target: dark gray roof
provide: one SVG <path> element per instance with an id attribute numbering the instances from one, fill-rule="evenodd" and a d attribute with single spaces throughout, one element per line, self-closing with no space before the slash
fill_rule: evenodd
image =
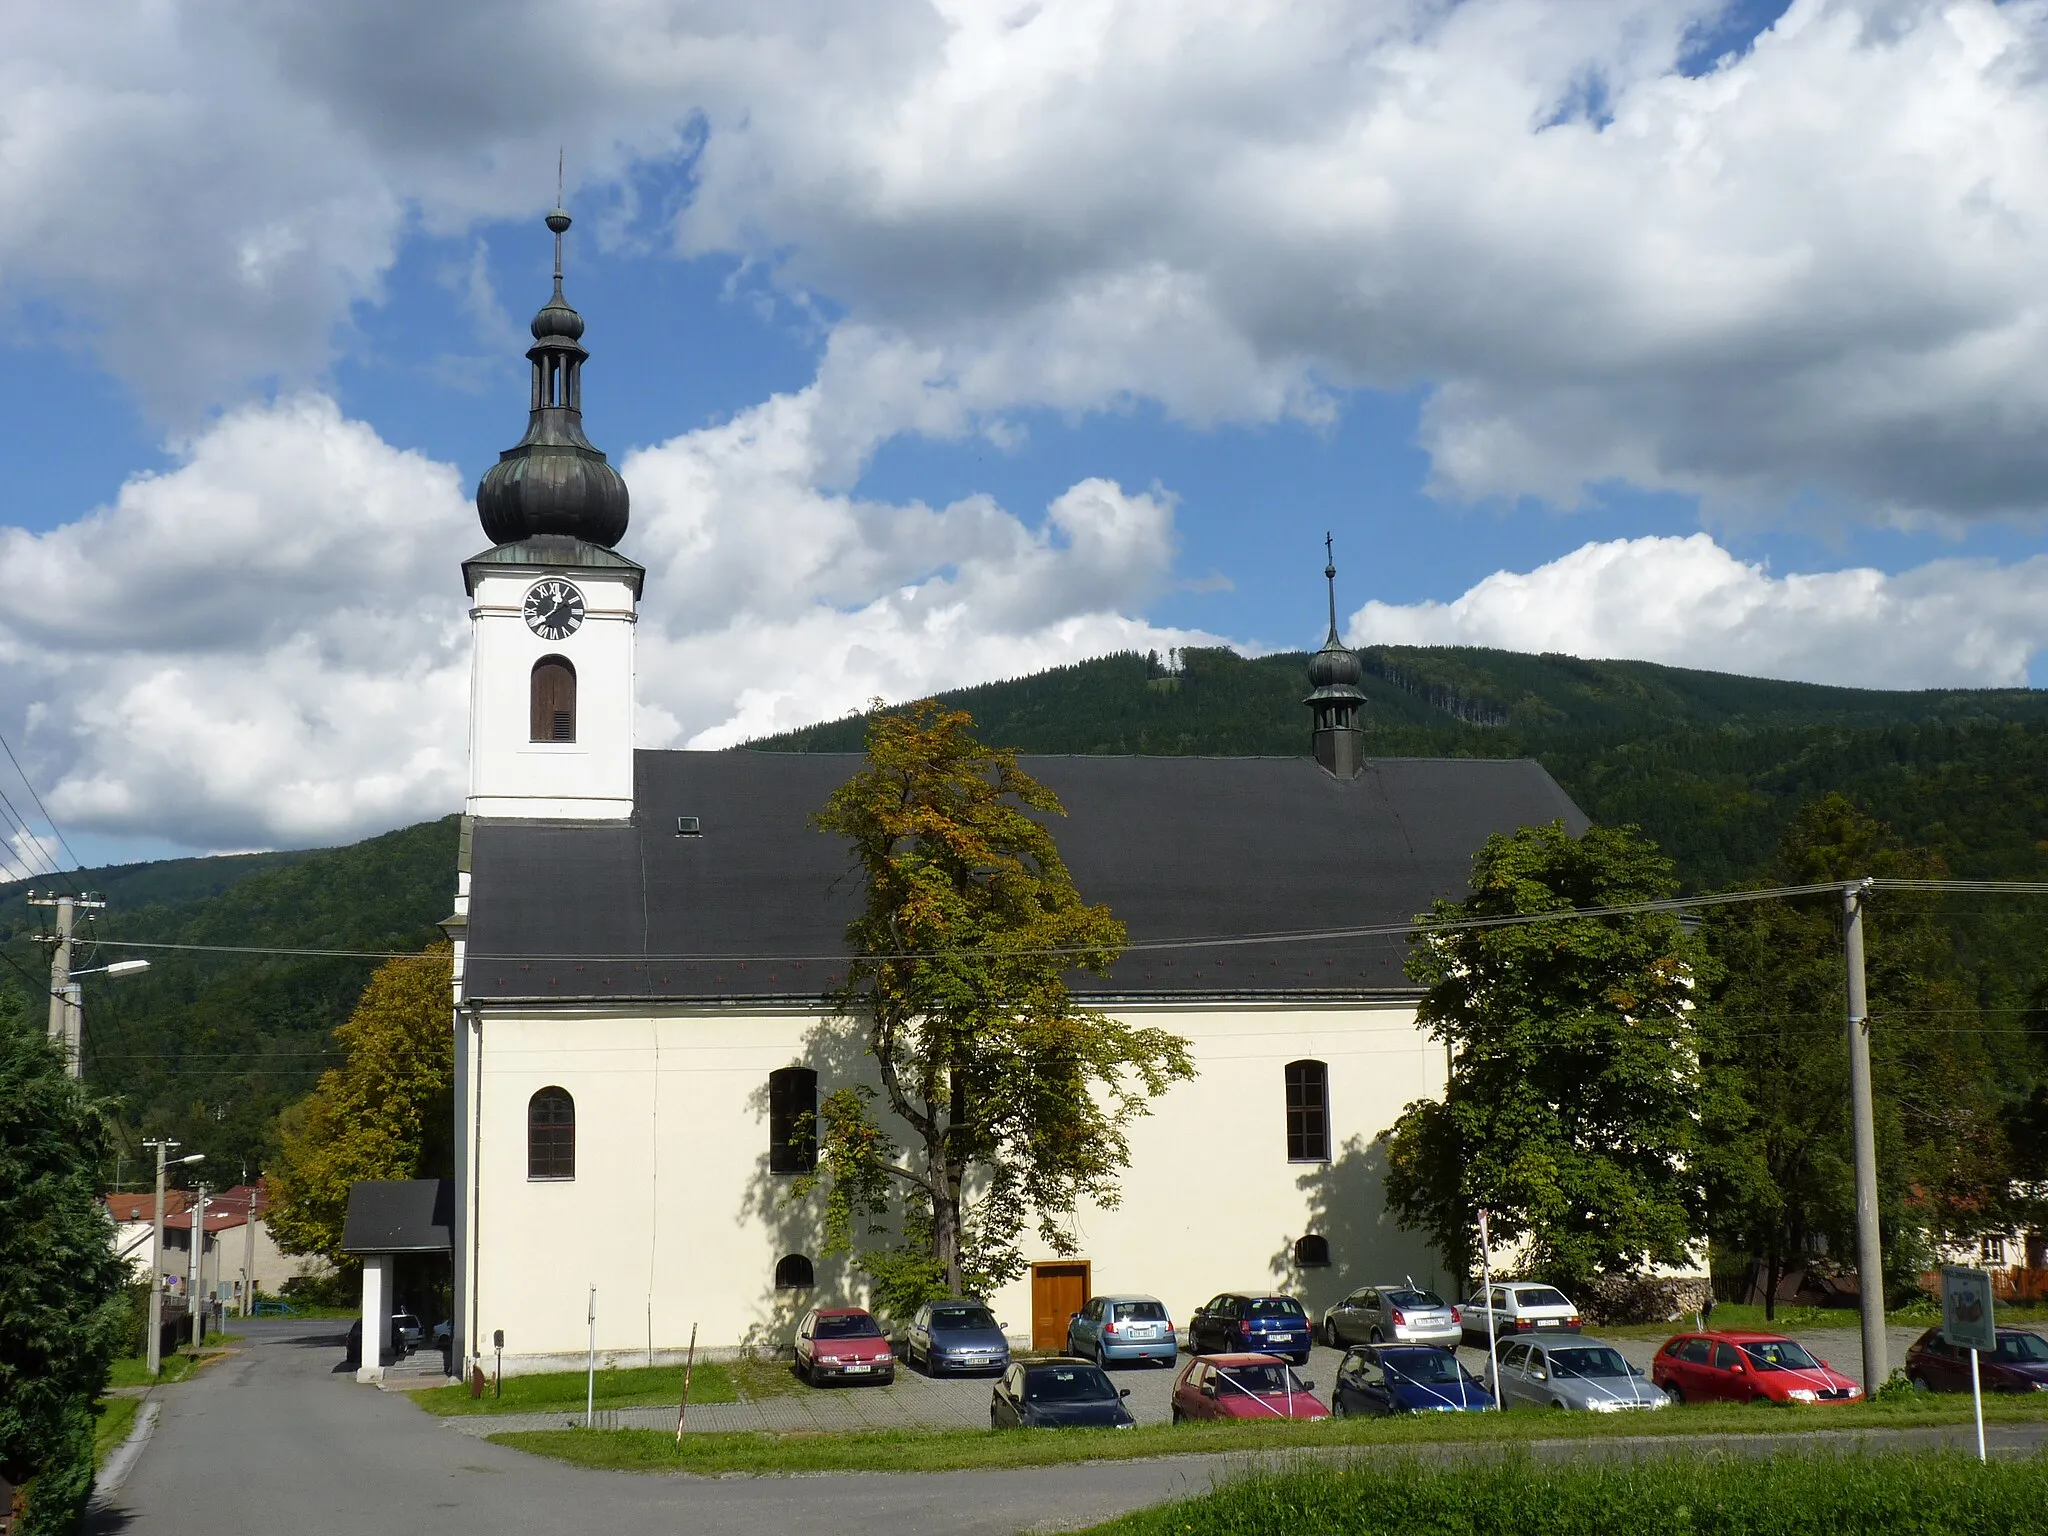
<path id="1" fill-rule="evenodd" d="M 636 816 L 628 824 L 479 821 L 474 829 L 465 995 L 471 999 L 808 998 L 825 993 L 844 976 L 844 928 L 860 907 L 861 883 L 842 840 L 816 831 L 808 819 L 863 762 L 854 754 L 643 751 L 636 754 Z M 1522 760 L 1374 759 L 1357 779 L 1339 783 L 1308 758 L 1025 757 L 1021 766 L 1059 794 L 1068 814 L 1054 825 L 1060 849 L 1085 900 L 1107 903 L 1134 943 L 1397 923 L 1468 887 L 1471 858 L 1489 834 L 1560 819 L 1576 834 L 1589 823 L 1539 764 Z M 1110 980 L 1077 976 L 1076 990 L 1099 994 L 1320 994 L 1407 990 L 1401 937 L 1127 952 Z M 676 835 L 682 816 L 698 818 L 699 835 Z"/>
<path id="2" fill-rule="evenodd" d="M 453 1220 L 453 1185 L 450 1179 L 395 1181 L 361 1181 L 351 1184 L 341 1247 L 344 1253 L 363 1255 L 450 1251 Z"/>

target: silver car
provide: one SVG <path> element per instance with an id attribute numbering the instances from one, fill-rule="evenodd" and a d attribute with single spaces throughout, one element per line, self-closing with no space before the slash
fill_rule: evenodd
<path id="1" fill-rule="evenodd" d="M 1459 1312 L 1432 1292 L 1409 1284 L 1363 1287 L 1325 1311 L 1322 1329 L 1324 1342 L 1336 1349 L 1359 1343 L 1406 1343 L 1457 1346 L 1462 1338 Z"/>
<path id="2" fill-rule="evenodd" d="M 1531 1406 L 1608 1412 L 1665 1408 L 1672 1400 L 1612 1346 L 1590 1338 L 1575 1337 L 1509 1343 L 1502 1348 L 1498 1372 L 1489 1372 L 1489 1386 L 1503 1407 Z"/>

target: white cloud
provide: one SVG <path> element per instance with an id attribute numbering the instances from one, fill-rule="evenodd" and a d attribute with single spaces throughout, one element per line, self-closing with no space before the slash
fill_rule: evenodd
<path id="1" fill-rule="evenodd" d="M 239 410 L 181 446 L 177 468 L 130 481 L 113 504 L 46 534 L 0 531 L 0 711 L 23 720 L 27 767 L 66 830 L 162 838 L 184 846 L 234 848 L 342 841 L 458 807 L 464 790 L 469 649 L 459 562 L 484 542 L 454 468 L 389 446 L 322 396 Z M 824 458 L 851 451 L 842 426 L 825 431 L 816 387 L 629 458 L 638 554 L 651 568 L 641 630 L 642 743 L 718 745 L 839 714 L 879 695 L 896 699 L 1129 647 L 1164 647 L 1204 638 L 1126 618 L 1166 581 L 1173 557 L 1172 498 L 1087 479 L 1057 498 L 1035 528 L 980 496 L 941 509 L 881 504 L 815 490 Z"/>
<path id="2" fill-rule="evenodd" d="M 2039 273 L 2048 267 L 2048 5 L 2038 0 L 1800 0 L 1750 49 L 1691 79 L 1678 66 L 1726 0 L 1366 0 L 1249 6 L 1226 0 L 894 0 L 848 8 L 800 0 L 519 0 L 437 4 L 116 0 L 114 12 L 25 7 L 0 68 L 0 191 L 14 212 L 0 237 L 8 293 L 44 297 L 175 420 L 255 379 L 315 375 L 349 304 L 373 298 L 404 234 L 534 209 L 554 145 L 640 239 L 674 211 L 641 202 L 643 170 L 688 165 L 692 192 L 673 224 L 683 250 L 732 252 L 828 296 L 847 325 L 904 352 L 953 403 L 948 431 L 1027 405 L 1089 410 L 1143 396 L 1193 420 L 1327 414 L 1333 385 L 1421 389 L 1436 482 L 1453 497 L 1540 495 L 1563 503 L 1612 478 L 1747 506 L 1823 500 L 1869 516 L 2039 511 L 2048 474 L 2048 382 Z M 888 431 L 931 429 L 916 401 L 898 394 Z"/>
<path id="3" fill-rule="evenodd" d="M 1346 633 L 1356 643 L 1488 646 L 1527 652 L 1553 651 L 1594 658 L 1628 658 L 1732 673 L 1873 688 L 2026 686 L 2030 659 L 2048 645 L 2048 555 L 2004 566 L 1987 560 L 1940 560 L 1893 576 L 1869 568 L 1775 577 L 1760 565 L 1741 562 L 1704 534 L 1591 543 L 1530 573 L 1497 572 L 1452 601 L 1399 605 L 1370 602 L 1351 616 Z"/>

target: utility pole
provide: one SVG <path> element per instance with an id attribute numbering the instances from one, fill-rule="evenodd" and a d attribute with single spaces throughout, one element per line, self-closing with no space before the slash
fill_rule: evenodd
<path id="1" fill-rule="evenodd" d="M 60 1045 L 64 1053 L 68 1075 L 75 1079 L 81 1076 L 82 1010 L 78 988 L 71 980 L 72 951 L 75 915 L 81 911 L 104 910 L 106 902 L 91 897 L 53 894 L 41 896 L 30 893 L 28 905 L 55 908 L 56 916 L 55 932 L 37 936 L 52 945 L 49 1016 L 49 1037 Z"/>
<path id="2" fill-rule="evenodd" d="M 241 1315 L 246 1318 L 253 1315 L 255 1236 L 254 1228 L 256 1219 L 257 1187 L 252 1186 L 249 1190 L 244 1224 L 245 1246 L 241 1292 Z"/>
<path id="3" fill-rule="evenodd" d="M 1860 1317 L 1865 1398 L 1884 1385 L 1889 1376 L 1885 1330 L 1884 1288 L 1862 915 L 1863 898 L 1871 883 L 1867 878 L 1843 887 L 1844 939 L 1848 1002 L 1847 1027 L 1850 1075 Z"/>
<path id="4" fill-rule="evenodd" d="M 206 1187 L 203 1182 L 197 1187 L 191 1233 L 191 1242 L 188 1258 L 188 1281 L 187 1288 L 188 1314 L 193 1319 L 192 1342 L 195 1348 L 201 1340 L 199 1289 L 201 1277 L 201 1255 L 203 1251 L 205 1211 L 207 1200 Z"/>
<path id="5" fill-rule="evenodd" d="M 143 1144 L 156 1150 L 156 1173 L 154 1219 L 154 1240 L 151 1259 L 151 1278 L 148 1333 L 146 1353 L 149 1374 L 153 1380 L 161 1371 L 161 1342 L 163 1299 L 166 1181 L 167 1153 L 181 1144 L 173 1140 L 160 1140 Z M 201 1152 L 178 1160 L 183 1165 L 196 1164 L 205 1158 Z"/>

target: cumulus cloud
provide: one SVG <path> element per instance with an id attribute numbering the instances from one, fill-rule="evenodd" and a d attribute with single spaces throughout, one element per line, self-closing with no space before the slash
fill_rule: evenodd
<path id="1" fill-rule="evenodd" d="M 1624 658 L 1760 676 L 1875 688 L 2026 686 L 2030 659 L 2048 644 L 2048 617 L 2040 598 L 2048 586 L 2048 555 L 2010 564 L 1961 559 L 1937 561 L 1892 576 L 1870 568 L 1775 577 L 1762 565 L 1737 560 L 1705 533 L 1589 544 L 1529 573 L 1494 573 L 1453 601 L 1394 606 L 1372 601 L 1352 615 L 1347 630 L 1354 643 L 1488 646 L 1530 652 L 1553 651 L 1594 658 Z"/>
<path id="2" fill-rule="evenodd" d="M 392 447 L 317 394 L 239 410 L 181 446 L 176 468 L 130 481 L 111 505 L 46 534 L 0 531 L 0 709 L 23 721 L 28 768 L 62 826 L 107 834 L 149 834 L 188 846 L 230 848 L 336 842 L 457 808 L 464 793 L 469 642 L 459 563 L 484 542 L 454 468 Z M 1163 647 L 1202 638 L 1128 617 L 1167 579 L 1173 556 L 1173 500 L 1094 478 L 1071 487 L 1033 526 L 981 496 L 939 509 L 865 501 L 815 490 L 822 458 L 848 451 L 841 428 L 822 433 L 815 388 L 628 458 L 636 508 L 632 550 L 651 568 L 641 630 L 641 739 L 645 745 L 724 744 L 892 699 L 1129 647 Z"/>
<path id="3" fill-rule="evenodd" d="M 1797 0 L 1754 44 L 1715 62 L 1692 58 L 1727 0 L 1387 0 L 1250 7 L 1221 0 L 892 0 L 851 8 L 798 0 L 454 0 L 439 6 L 118 0 L 83 20 L 56 6 L 24 11 L 0 67 L 0 183 L 15 214 L 0 235 L 10 294 L 41 294 L 170 414 L 259 379 L 317 373 L 347 305 L 372 298 L 408 228 L 448 231 L 536 204 L 535 170 L 557 143 L 637 239 L 670 224 L 679 249 L 730 253 L 828 297 L 845 322 L 918 358 L 962 425 L 1029 405 L 1085 410 L 1143 396 L 1195 421 L 1327 415 L 1348 385 L 1421 390 L 1436 483 L 1449 496 L 1575 498 L 1616 479 L 1750 507 L 1822 501 L 1889 518 L 2040 510 L 2048 459 L 2048 381 L 2038 274 L 2047 267 L 2048 7 L 2039 0 Z M 641 204 L 642 172 L 684 168 L 684 205 Z M 928 430 L 918 401 L 898 394 L 892 430 Z"/>

